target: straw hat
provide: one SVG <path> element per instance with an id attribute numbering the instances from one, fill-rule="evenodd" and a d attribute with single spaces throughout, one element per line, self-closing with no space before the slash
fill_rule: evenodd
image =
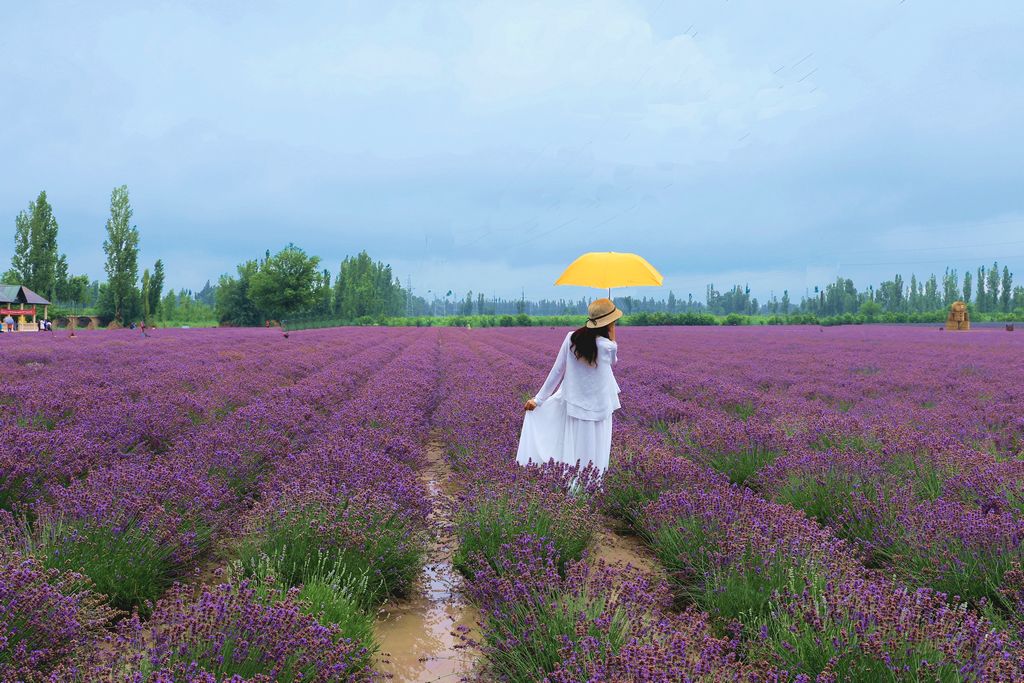
<path id="1" fill-rule="evenodd" d="M 617 309 L 613 302 L 607 298 L 602 298 L 594 301 L 588 306 L 588 320 L 586 324 L 587 328 L 598 328 L 606 326 L 622 317 L 623 314 L 621 310 Z"/>

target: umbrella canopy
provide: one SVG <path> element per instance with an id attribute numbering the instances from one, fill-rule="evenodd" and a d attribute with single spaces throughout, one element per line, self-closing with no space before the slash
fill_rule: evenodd
<path id="1" fill-rule="evenodd" d="M 578 257 L 562 274 L 556 281 L 555 285 L 570 285 L 609 289 L 614 287 L 661 286 L 663 282 L 663 276 L 649 263 L 639 255 L 630 253 L 604 252 L 591 252 Z"/>

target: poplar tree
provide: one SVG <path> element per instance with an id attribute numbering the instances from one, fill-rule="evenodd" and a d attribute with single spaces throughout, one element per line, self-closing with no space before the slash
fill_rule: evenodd
<path id="1" fill-rule="evenodd" d="M 142 320 L 147 323 L 150 320 L 151 312 L 151 279 L 149 270 L 145 268 L 142 278 L 141 294 Z"/>
<path id="2" fill-rule="evenodd" d="M 160 258 L 155 263 L 152 277 L 149 284 L 149 311 L 155 318 L 159 310 L 161 301 L 162 289 L 165 277 L 164 264 Z"/>
<path id="3" fill-rule="evenodd" d="M 943 280 L 943 305 L 948 308 L 957 298 L 958 294 L 957 290 L 958 280 L 956 270 L 947 268 Z"/>
<path id="4" fill-rule="evenodd" d="M 57 247 L 58 225 L 46 195 L 45 191 L 41 191 L 36 200 L 30 203 L 27 209 L 17 215 L 15 221 L 14 253 L 12 259 L 12 267 L 5 277 L 12 280 L 11 284 L 22 284 L 52 300 L 56 299 L 60 283 L 59 272 L 61 265 Z M 62 266 L 66 272 L 66 258 Z"/>
<path id="5" fill-rule="evenodd" d="M 9 284 L 27 283 L 31 274 L 29 255 L 30 249 L 31 232 L 29 211 L 31 211 L 34 204 L 30 203 L 28 211 L 21 211 L 15 218 L 14 254 L 12 258 L 12 266 L 7 276 L 13 282 Z"/>
<path id="6" fill-rule="evenodd" d="M 976 294 L 975 294 L 976 306 L 979 312 L 984 312 L 987 308 L 988 299 L 985 290 L 985 276 L 986 274 L 984 266 L 980 266 L 977 271 L 977 281 L 975 285 Z"/>
<path id="7" fill-rule="evenodd" d="M 26 283 L 29 288 L 52 299 L 56 299 L 56 279 L 58 260 L 58 249 L 57 245 L 58 225 L 44 191 L 40 191 L 30 213 L 30 234 L 29 257 L 31 273 Z"/>
<path id="8" fill-rule="evenodd" d="M 999 299 L 1000 273 L 998 268 L 998 264 L 994 262 L 988 273 L 988 280 L 987 284 L 988 296 L 988 305 L 987 309 L 990 311 L 997 311 L 999 307 Z"/>
<path id="9" fill-rule="evenodd" d="M 122 321 L 124 312 L 136 293 L 136 282 L 138 278 L 138 248 L 139 234 L 137 228 L 131 224 L 132 212 L 127 186 L 123 185 L 112 190 L 110 208 L 110 217 L 106 223 L 107 237 L 103 244 L 106 257 L 105 269 L 108 279 L 108 286 L 115 320 Z"/>
<path id="10" fill-rule="evenodd" d="M 1009 312 L 1011 309 L 1011 302 L 1013 290 L 1012 275 L 1007 266 L 1004 265 L 1002 273 L 1001 294 L 1000 293 L 1002 308 L 1004 312 Z"/>

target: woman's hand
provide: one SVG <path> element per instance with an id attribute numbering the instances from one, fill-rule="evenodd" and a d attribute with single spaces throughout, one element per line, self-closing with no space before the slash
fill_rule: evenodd
<path id="1" fill-rule="evenodd" d="M 531 398 L 525 403 L 524 408 L 525 411 L 532 411 L 538 406 L 535 400 Z"/>

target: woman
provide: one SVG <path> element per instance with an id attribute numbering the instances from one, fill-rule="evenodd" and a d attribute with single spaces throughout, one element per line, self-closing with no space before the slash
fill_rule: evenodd
<path id="1" fill-rule="evenodd" d="M 615 322 L 623 315 L 610 299 L 602 298 L 590 303 L 586 325 L 568 334 L 563 341 L 553 367 L 540 391 L 524 405 L 526 412 L 516 460 L 522 465 L 552 461 L 584 467 L 591 463 L 599 474 L 608 467 L 611 444 L 612 413 L 620 407 L 618 396 L 620 391 L 611 369 L 617 360 L 617 345 L 615 339 Z"/>

